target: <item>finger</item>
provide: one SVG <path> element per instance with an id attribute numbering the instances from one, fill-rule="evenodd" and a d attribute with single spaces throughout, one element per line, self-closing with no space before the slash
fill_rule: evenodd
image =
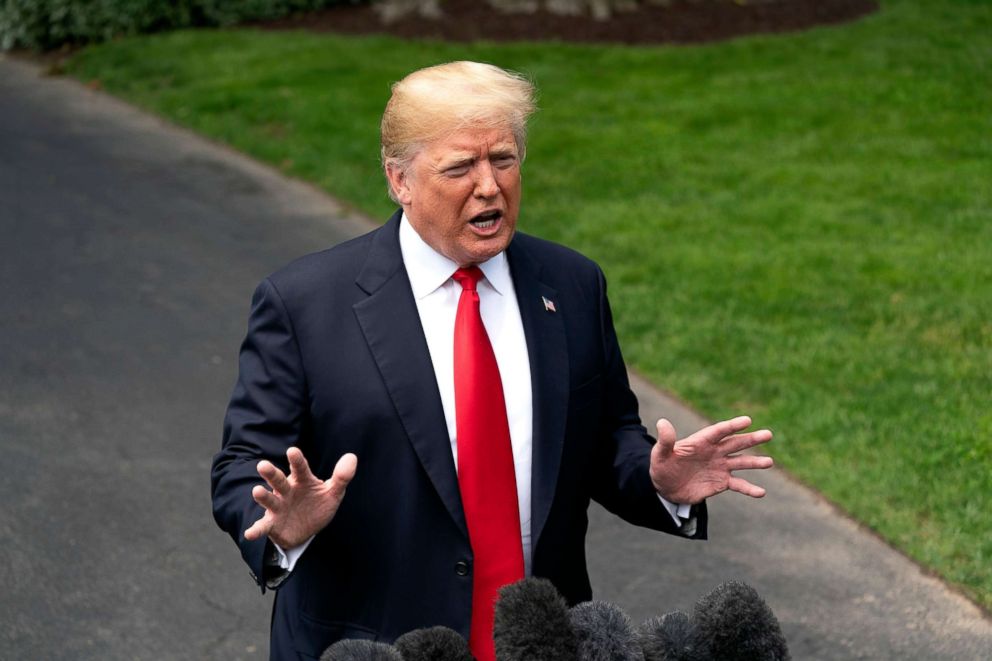
<path id="1" fill-rule="evenodd" d="M 244 538 L 249 541 L 254 541 L 268 535 L 271 530 L 273 523 L 272 518 L 267 512 L 265 516 L 258 520 L 244 532 Z"/>
<path id="2" fill-rule="evenodd" d="M 279 500 L 273 493 L 266 489 L 261 485 L 256 485 L 252 490 L 251 494 L 255 502 L 267 510 L 273 510 L 277 508 L 279 504 Z"/>
<path id="3" fill-rule="evenodd" d="M 657 442 L 660 452 L 660 458 L 664 460 L 668 459 L 671 455 L 677 439 L 677 434 L 675 429 L 671 422 L 665 418 L 661 418 L 656 422 Z"/>
<path id="4" fill-rule="evenodd" d="M 309 465 L 302 452 L 299 448 L 292 447 L 287 450 L 286 456 L 289 462 L 291 475 L 295 477 L 298 482 L 302 481 L 306 481 L 313 478 Z"/>
<path id="5" fill-rule="evenodd" d="M 755 498 L 760 498 L 765 496 L 766 492 L 764 488 L 753 484 L 741 478 L 735 477 L 731 477 L 728 483 L 728 488 L 733 491 Z"/>
<path id="6" fill-rule="evenodd" d="M 751 425 L 752 421 L 749 416 L 739 416 L 732 419 L 719 422 L 704 428 L 698 431 L 689 438 L 699 437 L 706 441 L 714 444 L 719 443 L 727 437 L 742 431 Z"/>
<path id="7" fill-rule="evenodd" d="M 731 454 L 768 442 L 773 438 L 772 431 L 765 429 L 743 434 L 737 434 L 727 437 L 721 445 L 726 453 Z"/>
<path id="8" fill-rule="evenodd" d="M 774 464 L 772 457 L 762 456 L 743 455 L 739 456 L 728 457 L 727 468 L 732 471 L 740 470 L 763 469 L 771 468 Z"/>
<path id="9" fill-rule="evenodd" d="M 355 476 L 357 469 L 357 456 L 352 453 L 346 453 L 337 462 L 331 477 L 328 481 L 330 489 L 332 495 L 339 500 L 343 498 L 348 485 Z"/>
<path id="10" fill-rule="evenodd" d="M 280 469 L 270 462 L 266 460 L 260 460 L 257 466 L 257 472 L 266 482 L 272 490 L 284 497 L 288 492 L 290 487 L 285 475 Z"/>

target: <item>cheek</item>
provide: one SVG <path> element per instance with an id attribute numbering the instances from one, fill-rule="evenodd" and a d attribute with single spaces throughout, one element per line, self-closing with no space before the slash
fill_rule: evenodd
<path id="1" fill-rule="evenodd" d="M 460 220 L 465 213 L 467 208 L 470 204 L 472 197 L 472 186 L 467 182 L 458 182 L 458 185 L 453 184 L 446 187 L 436 196 L 436 206 L 438 211 L 445 218 L 453 222 Z"/>
<path id="2" fill-rule="evenodd" d="M 433 187 L 431 189 L 422 192 L 418 199 L 419 205 L 423 210 L 429 212 L 432 217 L 437 217 L 446 215 L 445 210 L 449 204 L 446 199 L 445 190 Z"/>
<path id="3" fill-rule="evenodd" d="M 421 215 L 430 219 L 432 226 L 439 236 L 453 237 L 465 229 L 461 219 L 465 212 L 465 207 L 470 196 L 463 193 L 456 186 L 447 186 L 433 189 L 430 195 L 421 198 Z"/>
<path id="4" fill-rule="evenodd" d="M 519 198 L 521 185 L 519 170 L 503 173 L 499 178 L 499 185 L 505 197 L 514 199 Z"/>

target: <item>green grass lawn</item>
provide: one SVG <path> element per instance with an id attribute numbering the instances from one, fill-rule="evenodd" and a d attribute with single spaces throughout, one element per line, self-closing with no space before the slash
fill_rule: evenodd
<path id="1" fill-rule="evenodd" d="M 698 47 L 608 47 L 555 44 L 457 44 L 246 31 L 198 31 L 127 40 L 85 50 L 68 65 L 72 74 L 312 181 L 377 218 L 392 211 L 378 167 L 378 121 L 392 82 L 420 66 L 456 59 L 479 59 L 528 73 L 541 88 L 540 111 L 532 125 L 521 228 L 578 248 L 602 263 L 611 283 L 611 295 L 627 361 L 713 418 L 745 412 L 777 432 L 772 452 L 783 466 L 986 606 L 992 603 L 992 3 L 947 0 L 890 1 L 881 13 L 854 24 L 785 36 L 751 38 Z"/>

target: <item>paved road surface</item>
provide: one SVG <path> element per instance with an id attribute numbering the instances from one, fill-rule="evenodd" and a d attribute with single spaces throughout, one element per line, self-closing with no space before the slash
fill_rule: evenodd
<path id="1" fill-rule="evenodd" d="M 221 420 L 233 380 L 252 289 L 259 279 L 295 256 L 333 244 L 370 226 L 317 191 L 67 80 L 47 78 L 21 62 L 0 59 L 0 447 L 7 460 L 0 485 L 0 658 L 20 659 L 266 659 L 269 599 L 256 591 L 231 541 L 214 527 L 209 508 L 208 468 L 219 441 Z M 618 602 L 637 620 L 690 605 L 724 579 L 739 578 L 752 583 L 778 613 L 796 659 L 987 659 L 992 657 L 992 625 L 978 610 L 778 472 L 761 479 L 771 494 L 760 503 L 728 494 L 712 501 L 712 541 L 696 544 L 634 529 L 596 509 L 589 538 L 589 560 L 598 597 Z M 684 432 L 705 422 L 644 383 L 637 382 L 647 420 L 666 412 Z"/>

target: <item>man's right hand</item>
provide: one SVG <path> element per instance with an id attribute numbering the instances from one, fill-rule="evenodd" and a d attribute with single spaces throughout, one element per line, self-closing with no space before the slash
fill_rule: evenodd
<path id="1" fill-rule="evenodd" d="M 322 481 L 312 473 L 304 456 L 298 448 L 293 447 L 286 450 L 291 472 L 288 476 L 268 460 L 258 462 L 257 471 L 270 487 L 271 491 L 259 484 L 252 489 L 252 498 L 265 509 L 265 515 L 244 532 L 246 540 L 253 541 L 265 536 L 283 549 L 289 549 L 302 544 L 325 527 L 334 517 L 357 468 L 357 456 L 350 453 L 343 455 L 338 461 L 329 480 Z"/>

